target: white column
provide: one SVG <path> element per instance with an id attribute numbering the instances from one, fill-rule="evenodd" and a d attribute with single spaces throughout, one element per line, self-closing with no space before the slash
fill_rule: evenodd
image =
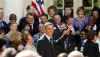
<path id="1" fill-rule="evenodd" d="M 83 0 L 73 0 L 73 4 L 74 16 L 75 18 L 77 16 L 76 12 L 78 8 L 79 7 L 83 5 Z"/>
<path id="2" fill-rule="evenodd" d="M 3 8 L 4 2 L 3 4 L 3 0 L 0 0 L 0 8 Z"/>
<path id="3" fill-rule="evenodd" d="M 17 16 L 17 24 L 19 22 L 20 18 L 22 18 L 24 15 L 24 0 L 4 0 L 4 9 L 5 21 L 8 22 L 9 22 L 9 16 L 11 13 L 15 13 Z"/>

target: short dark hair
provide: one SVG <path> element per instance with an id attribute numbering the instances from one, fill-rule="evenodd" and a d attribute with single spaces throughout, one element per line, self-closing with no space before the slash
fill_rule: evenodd
<path id="1" fill-rule="evenodd" d="M 6 43 L 6 40 L 2 39 L 0 39 L 0 49 L 4 46 L 2 45 L 6 45 L 7 41 Z"/>
<path id="2" fill-rule="evenodd" d="M 16 14 L 12 13 L 11 15 L 10 13 L 9 20 L 11 20 L 12 16 L 15 16 L 16 19 L 15 20 L 17 19 Z"/>
<path id="3" fill-rule="evenodd" d="M 44 16 L 48 19 L 48 15 L 47 14 L 43 14 L 42 16 L 41 14 L 41 17 Z"/>
<path id="4" fill-rule="evenodd" d="M 68 6 L 64 6 L 64 11 L 66 8 L 70 8 L 72 11 L 72 8 Z"/>
<path id="5" fill-rule="evenodd" d="M 26 9 L 27 10 L 29 10 L 31 6 L 29 4 Z"/>
<path id="6" fill-rule="evenodd" d="M 56 12 L 57 12 L 57 8 L 56 7 L 52 5 L 53 6 L 48 7 L 48 12 L 52 9 Z"/>
<path id="7" fill-rule="evenodd" d="M 27 12 L 26 17 L 31 16 L 33 16 L 34 17 L 32 13 L 28 13 Z"/>
<path id="8" fill-rule="evenodd" d="M 73 16 L 65 16 L 65 19 L 63 20 L 70 20 L 68 19 L 73 18 Z"/>
<path id="9" fill-rule="evenodd" d="M 89 41 L 93 40 L 96 35 L 97 35 L 96 31 L 93 31 L 93 30 L 89 32 L 88 36 L 88 40 L 91 40 Z"/>

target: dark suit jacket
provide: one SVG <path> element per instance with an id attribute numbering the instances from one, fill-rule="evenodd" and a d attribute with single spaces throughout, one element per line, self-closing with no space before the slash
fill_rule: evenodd
<path id="1" fill-rule="evenodd" d="M 51 45 L 49 41 L 45 35 L 43 38 L 43 39 L 38 42 L 37 49 L 38 53 L 43 57 L 56 57 L 55 53 L 55 49 L 51 47 Z"/>
<path id="2" fill-rule="evenodd" d="M 8 26 L 6 22 L 4 21 L 2 21 L 1 23 L 0 21 L 0 25 L 2 23 L 3 25 L 3 27 L 0 27 L 0 28 L 4 29 L 5 34 L 9 33 L 8 32 Z"/>
<path id="3" fill-rule="evenodd" d="M 38 33 L 39 21 L 39 19 L 35 19 L 35 21 L 33 25 L 33 29 L 30 30 L 30 34 L 33 36 L 34 34 Z M 26 21 L 26 17 L 23 17 L 20 21 L 18 27 L 19 31 L 22 31 L 25 24 L 29 22 Z"/>
<path id="4" fill-rule="evenodd" d="M 85 56 L 92 57 L 99 57 L 99 51 L 98 44 L 94 43 L 90 41 L 87 41 L 86 45 L 83 52 Z"/>

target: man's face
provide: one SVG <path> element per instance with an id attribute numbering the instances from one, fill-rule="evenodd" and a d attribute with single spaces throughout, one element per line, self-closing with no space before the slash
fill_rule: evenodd
<path id="1" fill-rule="evenodd" d="M 25 20 L 29 23 L 32 24 L 34 21 L 34 17 L 29 15 L 27 19 Z"/>
<path id="2" fill-rule="evenodd" d="M 50 25 L 46 26 L 46 34 L 50 36 L 52 36 L 54 30 L 54 26 L 53 25 Z"/>
<path id="3" fill-rule="evenodd" d="M 54 19 L 57 24 L 60 24 L 61 22 L 61 17 L 59 15 L 56 15 L 55 17 L 54 15 Z"/>
<path id="4" fill-rule="evenodd" d="M 4 15 L 3 11 L 4 10 L 0 9 L 0 19 L 3 19 Z"/>
<path id="5" fill-rule="evenodd" d="M 41 16 L 41 21 L 44 23 L 48 22 L 48 20 L 46 16 Z"/>
<path id="6" fill-rule="evenodd" d="M 57 13 L 53 10 L 55 9 L 50 9 L 50 11 L 48 12 L 50 16 L 54 16 L 55 13 Z"/>
<path id="7" fill-rule="evenodd" d="M 71 8 L 65 8 L 65 15 L 70 15 L 72 11 L 71 12 Z"/>
<path id="8" fill-rule="evenodd" d="M 68 22 L 67 20 L 68 25 L 73 25 L 73 18 L 69 18 Z"/>
<path id="9" fill-rule="evenodd" d="M 93 17 L 98 18 L 99 16 L 99 15 L 98 11 L 93 11 Z"/>

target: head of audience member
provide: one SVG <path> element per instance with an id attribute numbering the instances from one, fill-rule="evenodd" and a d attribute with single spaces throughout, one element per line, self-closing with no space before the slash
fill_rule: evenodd
<path id="1" fill-rule="evenodd" d="M 0 57 L 2 56 L 2 54 L 6 48 L 6 40 L 2 39 L 0 39 Z"/>
<path id="2" fill-rule="evenodd" d="M 98 7 L 94 7 L 92 11 L 92 14 L 93 18 L 98 19 L 100 15 L 100 9 Z"/>
<path id="3" fill-rule="evenodd" d="M 14 30 L 11 34 L 9 39 L 10 43 L 9 47 L 15 48 L 18 52 L 20 50 L 18 49 L 20 45 L 24 44 L 22 42 L 22 34 L 19 32 L 15 31 Z"/>
<path id="4" fill-rule="evenodd" d="M 71 16 L 72 14 L 72 9 L 71 8 L 66 6 L 64 9 L 64 15 L 67 16 Z"/>
<path id="5" fill-rule="evenodd" d="M 47 36 L 52 37 L 54 30 L 54 25 L 52 23 L 48 22 L 46 23 L 45 24 L 45 31 L 46 35 L 49 35 Z"/>
<path id="6" fill-rule="evenodd" d="M 16 23 L 17 18 L 15 14 L 13 13 L 11 14 L 10 14 L 9 18 L 10 22 L 9 23 L 11 24 Z"/>
<path id="7" fill-rule="evenodd" d="M 71 51 L 73 52 L 69 53 L 68 57 L 84 57 L 83 53 L 82 53 L 78 51 Z"/>
<path id="8" fill-rule="evenodd" d="M 66 30 L 67 28 L 66 29 L 66 24 L 64 23 L 62 23 L 60 27 L 60 30 Z"/>
<path id="9" fill-rule="evenodd" d="M 91 31 L 94 25 L 92 24 L 85 24 L 87 25 L 83 28 L 86 29 L 87 31 Z"/>
<path id="10" fill-rule="evenodd" d="M 44 33 L 45 32 L 45 28 L 43 24 L 39 24 L 39 32 Z"/>
<path id="11" fill-rule="evenodd" d="M 73 21 L 74 21 L 73 17 L 69 16 L 68 19 L 65 20 L 65 22 L 69 25 L 73 26 Z"/>
<path id="12" fill-rule="evenodd" d="M 23 32 L 24 31 L 30 31 L 30 24 L 28 23 L 24 23 L 23 27 L 21 31 Z"/>
<path id="13" fill-rule="evenodd" d="M 93 42 L 94 44 L 96 41 L 97 37 L 97 33 L 95 31 L 91 30 L 88 35 L 88 40 Z"/>
<path id="14" fill-rule="evenodd" d="M 32 45 L 33 41 L 33 38 L 32 37 L 28 31 L 24 31 L 22 35 L 23 39 L 21 40 L 23 40 L 25 45 L 27 44 Z"/>
<path id="15" fill-rule="evenodd" d="M 3 20 L 4 15 L 3 8 L 0 8 L 0 20 Z"/>
<path id="16" fill-rule="evenodd" d="M 14 57 L 41 57 L 37 52 L 30 50 L 25 50 L 20 52 Z"/>
<path id="17" fill-rule="evenodd" d="M 30 13 L 34 14 L 34 8 L 30 5 L 28 5 L 26 9 L 27 13 Z"/>
<path id="18" fill-rule="evenodd" d="M 67 57 L 67 54 L 66 53 L 62 53 L 57 56 L 58 57 Z"/>
<path id="19" fill-rule="evenodd" d="M 48 16 L 45 14 L 44 14 L 39 18 L 41 19 L 41 23 L 46 24 L 44 23 L 48 22 Z"/>
<path id="20" fill-rule="evenodd" d="M 15 56 L 17 52 L 14 48 L 9 48 L 5 49 L 5 51 L 3 53 L 3 57 L 15 57 Z"/>
<path id="21" fill-rule="evenodd" d="M 81 17 L 85 15 L 85 11 L 84 7 L 80 7 L 77 9 L 77 13 L 78 17 Z"/>
<path id="22" fill-rule="evenodd" d="M 57 14 L 55 16 L 54 14 L 54 19 L 56 23 L 56 24 L 60 25 L 61 23 L 61 16 Z"/>
<path id="23" fill-rule="evenodd" d="M 29 13 L 25 16 L 27 17 L 26 20 L 29 24 L 33 24 L 34 22 L 34 17 L 32 13 Z"/>
<path id="24" fill-rule="evenodd" d="M 48 9 L 48 15 L 52 17 L 57 13 L 57 10 L 55 6 L 50 6 Z"/>
<path id="25" fill-rule="evenodd" d="M 80 36 L 81 40 L 86 40 L 88 35 L 88 31 L 84 29 L 80 32 Z"/>
<path id="26" fill-rule="evenodd" d="M 11 24 L 10 25 L 10 31 L 17 31 L 17 23 L 13 23 Z"/>

